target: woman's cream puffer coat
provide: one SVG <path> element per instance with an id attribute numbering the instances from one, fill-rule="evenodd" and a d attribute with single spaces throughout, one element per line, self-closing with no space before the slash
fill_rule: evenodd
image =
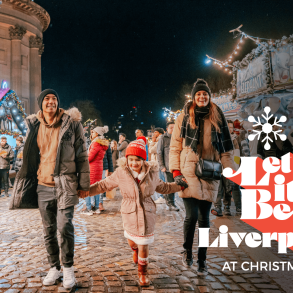
<path id="1" fill-rule="evenodd" d="M 195 168 L 199 158 L 197 154 L 189 147 L 185 147 L 185 139 L 180 137 L 181 127 L 184 116 L 184 114 L 181 114 L 176 121 L 171 140 L 169 160 L 170 167 L 170 171 L 179 170 L 187 180 L 189 187 L 184 190 L 179 192 L 179 196 L 183 198 L 194 198 L 211 202 L 215 202 L 216 201 L 219 185 L 219 181 L 212 180 L 210 181 L 200 180 L 195 174 Z M 207 160 L 220 161 L 224 168 L 229 167 L 235 170 L 235 166 L 233 160 L 233 150 L 220 155 L 213 146 L 211 140 L 211 130 L 212 125 L 207 116 L 204 119 L 203 127 L 200 132 L 200 141 L 203 141 L 202 158 Z M 201 147 L 199 144 L 196 152 L 201 153 Z"/>

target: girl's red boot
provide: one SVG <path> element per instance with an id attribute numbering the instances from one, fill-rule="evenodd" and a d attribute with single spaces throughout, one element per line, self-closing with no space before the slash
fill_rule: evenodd
<path id="1" fill-rule="evenodd" d="M 150 285 L 150 281 L 147 274 L 147 266 L 149 265 L 145 264 L 145 265 L 138 264 L 138 272 L 139 282 L 140 286 L 145 287 L 151 286 Z"/>

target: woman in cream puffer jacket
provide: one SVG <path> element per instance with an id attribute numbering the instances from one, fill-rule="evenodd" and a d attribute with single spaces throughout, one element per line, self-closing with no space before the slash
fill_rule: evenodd
<path id="1" fill-rule="evenodd" d="M 184 113 L 177 118 L 171 140 L 169 160 L 169 168 L 173 175 L 175 182 L 179 183 L 183 180 L 187 180 L 188 188 L 179 192 L 179 196 L 183 198 L 186 212 L 186 217 L 184 223 L 184 242 L 183 246 L 185 250 L 183 257 L 183 265 L 190 267 L 193 263 L 192 248 L 195 229 L 197 220 L 200 228 L 208 228 L 210 211 L 212 203 L 216 200 L 219 184 L 219 180 L 205 180 L 198 178 L 195 174 L 195 169 L 199 159 L 199 153 L 203 159 L 222 163 L 223 168 L 228 167 L 234 169 L 233 156 L 233 145 L 226 120 L 220 108 L 211 102 L 211 93 L 207 83 L 203 80 L 198 80 L 194 85 L 192 92 L 192 101 L 187 103 L 184 108 Z M 207 248 L 200 247 L 198 250 L 198 275 L 207 274 L 206 264 L 205 266 Z"/>

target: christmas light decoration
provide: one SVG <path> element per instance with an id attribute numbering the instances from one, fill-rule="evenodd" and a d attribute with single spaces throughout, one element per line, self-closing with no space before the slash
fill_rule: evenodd
<path id="1" fill-rule="evenodd" d="M 239 34 L 235 37 L 240 37 L 240 39 L 235 48 L 227 59 L 223 61 L 218 60 L 207 55 L 206 55 L 208 59 L 213 60 L 215 65 L 219 65 L 221 69 L 222 68 L 224 67 L 226 72 L 230 74 L 233 72 L 229 70 L 226 70 L 227 67 L 238 68 L 234 62 L 232 65 L 228 64 L 232 62 L 233 55 L 237 55 L 239 50 L 241 49 L 241 44 L 243 44 L 244 40 L 242 39 L 249 39 L 256 43 L 258 46 L 263 48 L 264 50 L 267 46 L 267 44 L 272 47 L 273 46 L 278 42 L 282 44 L 283 45 L 287 44 L 287 42 L 286 37 L 283 37 L 281 41 L 274 42 L 270 39 L 255 37 L 249 35 L 242 31 L 241 30 L 242 25 L 241 25 L 235 29 L 229 31 L 230 33 L 234 33 L 236 32 Z M 261 40 L 264 40 L 268 42 L 261 42 Z"/>
<path id="2" fill-rule="evenodd" d="M 4 129 L 0 129 L 0 133 L 14 136 L 25 135 L 26 126 L 24 122 L 24 120 L 27 116 L 16 93 L 12 90 L 8 89 L 4 96 L 3 95 L 0 99 L 0 113 L 1 117 L 0 122 L 4 121 L 2 124 Z M 17 130 L 12 130 L 12 124 L 14 118 L 14 122 L 18 128 L 18 132 Z"/>
<path id="3" fill-rule="evenodd" d="M 180 114 L 184 112 L 183 111 L 182 109 L 178 110 L 176 112 L 170 111 L 172 110 L 165 107 L 163 108 L 164 112 L 164 116 L 167 116 L 167 120 L 168 122 L 171 121 L 175 121 Z"/>

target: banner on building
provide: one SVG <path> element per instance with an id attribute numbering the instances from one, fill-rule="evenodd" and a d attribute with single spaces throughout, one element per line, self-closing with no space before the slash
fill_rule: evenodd
<path id="1" fill-rule="evenodd" d="M 225 116 L 230 117 L 237 116 L 237 112 L 240 110 L 240 106 L 236 101 L 232 102 L 231 101 L 232 96 L 230 95 L 224 95 L 217 98 L 213 98 L 212 100 L 215 104 L 219 106 L 223 112 Z"/>
<path id="2" fill-rule="evenodd" d="M 254 94 L 262 91 L 266 89 L 267 88 L 266 79 L 266 73 L 265 64 L 264 60 L 265 58 L 262 54 L 261 56 L 251 61 L 247 67 L 245 68 L 239 69 L 237 73 L 237 97 L 239 98 Z"/>

